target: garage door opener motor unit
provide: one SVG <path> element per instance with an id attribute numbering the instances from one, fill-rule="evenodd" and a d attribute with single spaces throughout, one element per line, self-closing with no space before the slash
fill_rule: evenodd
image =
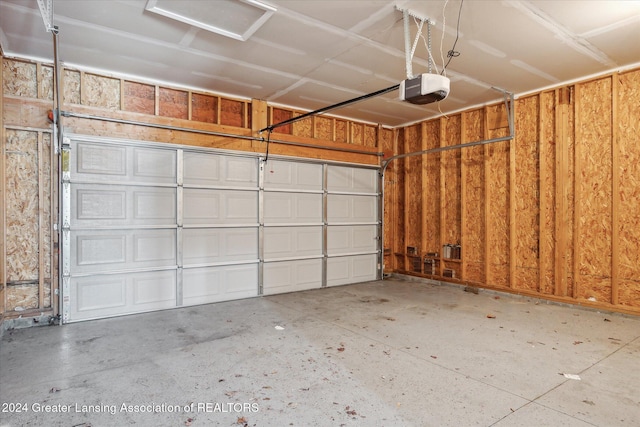
<path id="1" fill-rule="evenodd" d="M 399 92 L 400 100 L 409 102 L 415 104 L 427 104 L 443 100 L 448 96 L 450 88 L 450 81 L 447 77 L 437 74 L 424 73 L 412 78 L 404 80 L 400 84 Z"/>

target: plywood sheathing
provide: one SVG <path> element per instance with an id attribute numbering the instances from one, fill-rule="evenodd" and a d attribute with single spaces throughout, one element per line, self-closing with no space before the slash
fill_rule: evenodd
<path id="1" fill-rule="evenodd" d="M 153 115 L 155 111 L 155 93 L 156 87 L 152 85 L 128 81 L 123 81 L 123 110 L 133 112 Z"/>
<path id="2" fill-rule="evenodd" d="M 121 103 L 121 81 L 118 79 L 110 78 L 88 73 L 85 73 L 81 83 L 81 94 L 82 104 L 84 105 L 112 110 L 120 109 Z"/>
<path id="3" fill-rule="evenodd" d="M 313 122 L 312 117 L 308 117 L 295 122 L 292 125 L 292 135 L 299 136 L 309 138 L 313 138 Z M 301 116 L 299 115 L 303 115 L 299 113 L 294 115 L 294 117 Z"/>
<path id="4" fill-rule="evenodd" d="M 29 98 L 38 98 L 37 75 L 37 67 L 35 63 L 30 63 L 4 59 L 3 62 L 3 94 Z"/>
<path id="5" fill-rule="evenodd" d="M 349 142 L 356 145 L 364 145 L 364 124 L 360 123 L 352 123 L 351 128 L 351 137 Z"/>
<path id="6" fill-rule="evenodd" d="M 462 214 L 465 226 L 462 230 L 462 254 L 465 273 L 463 279 L 469 282 L 485 283 L 485 238 L 485 197 L 484 174 L 484 146 L 477 146 L 464 149 L 462 153 L 464 190 L 463 198 L 465 202 L 462 206 Z M 484 137 L 484 110 L 476 110 L 464 113 L 464 142 L 481 141 Z"/>
<path id="7" fill-rule="evenodd" d="M 53 73 L 53 67 L 39 64 L 38 65 L 38 98 L 53 101 L 54 88 Z"/>
<path id="8" fill-rule="evenodd" d="M 192 95 L 192 113 L 191 120 L 209 123 L 218 123 L 218 103 L 219 101 L 217 97 L 202 94 L 194 93 Z"/>
<path id="9" fill-rule="evenodd" d="M 575 224 L 576 240 L 576 257 L 575 264 L 576 286 L 574 290 L 574 298 L 611 303 L 612 211 L 612 125 L 611 121 L 612 111 L 612 78 L 607 78 L 577 85 L 576 98 L 576 220 Z"/>
<path id="10" fill-rule="evenodd" d="M 404 159 L 405 193 L 404 224 L 405 222 L 405 248 L 401 251 L 407 254 L 407 247 L 411 246 L 418 250 L 422 245 L 422 199 L 423 195 L 422 188 L 422 156 L 412 156 Z M 420 124 L 406 127 L 404 134 L 404 152 L 414 152 L 421 151 L 422 129 Z M 407 259 L 406 271 L 411 271 L 413 268 L 411 259 Z"/>
<path id="11" fill-rule="evenodd" d="M 340 120 L 336 119 L 335 122 L 335 141 L 338 142 L 349 143 L 349 122 L 344 120 Z"/>
<path id="12" fill-rule="evenodd" d="M 395 184 L 397 172 L 395 161 L 386 168 L 383 186 L 384 185 L 383 228 L 384 241 L 383 243 L 384 265 L 385 271 L 392 271 L 394 268 L 393 243 L 395 235 L 393 227 L 395 223 L 394 213 L 398 206 L 393 202 L 395 199 L 394 195 L 396 187 Z M 389 129 L 381 128 L 379 134 L 379 147 L 385 158 L 393 156 L 395 151 L 394 146 L 396 131 Z"/>
<path id="13" fill-rule="evenodd" d="M 319 116 L 315 118 L 315 128 L 314 137 L 320 139 L 329 141 L 333 141 L 334 139 L 333 123 L 334 123 L 333 119 Z"/>
<path id="14" fill-rule="evenodd" d="M 422 155 L 423 173 L 423 208 L 424 212 L 423 217 L 423 249 L 425 253 L 430 252 L 434 252 L 441 253 L 440 232 L 440 217 L 441 207 L 440 188 L 441 178 L 440 173 L 441 153 Z M 424 131 L 422 150 L 428 150 L 440 147 L 440 131 L 441 121 L 435 120 L 424 124 Z"/>
<path id="15" fill-rule="evenodd" d="M 158 111 L 158 115 L 165 117 L 168 117 L 180 119 L 188 119 L 188 93 L 185 91 L 176 90 L 162 87 L 159 89 L 158 104 L 159 102 Z"/>
<path id="16" fill-rule="evenodd" d="M 277 124 L 293 118 L 293 111 L 273 107 L 270 108 L 271 112 L 271 117 L 270 124 Z M 290 124 L 277 127 L 272 131 L 275 133 L 288 134 L 292 134 L 292 125 Z"/>
<path id="17" fill-rule="evenodd" d="M 395 161 L 397 171 L 395 185 L 394 198 L 391 202 L 395 205 L 394 225 L 395 245 L 393 251 L 396 258 L 396 268 L 404 270 L 406 246 L 405 242 L 406 236 L 404 211 L 407 209 L 406 202 L 405 185 L 406 177 L 406 163 L 407 159 L 400 159 Z M 405 143 L 405 133 L 404 129 L 397 129 L 397 137 L 395 145 L 395 150 L 397 154 L 403 154 L 406 152 L 404 147 Z"/>
<path id="18" fill-rule="evenodd" d="M 240 127 L 247 127 L 247 116 L 246 103 L 238 100 L 222 98 L 220 100 L 220 124 L 222 125 Z"/>
<path id="19" fill-rule="evenodd" d="M 616 129 L 618 157 L 617 168 L 613 171 L 617 176 L 618 188 L 614 187 L 614 197 L 618 198 L 617 207 L 618 220 L 617 225 L 618 275 L 618 301 L 620 305 L 640 307 L 640 148 L 640 71 L 636 71 L 614 76 L 618 81 L 617 100 L 617 125 Z"/>
<path id="20" fill-rule="evenodd" d="M 538 126 L 539 109 L 538 96 L 530 96 L 517 101 L 516 119 L 519 124 L 518 133 L 512 147 L 512 154 L 515 155 L 513 169 L 515 173 L 513 177 L 514 187 L 512 191 L 513 199 L 512 249 L 512 271 L 514 275 L 512 284 L 513 288 L 537 291 L 539 287 L 539 219 L 540 211 L 539 186 L 540 180 L 539 173 L 540 169 L 538 143 L 539 139 Z"/>
<path id="21" fill-rule="evenodd" d="M 38 307 L 38 295 L 37 288 L 40 272 L 39 257 L 40 227 L 38 176 L 38 132 L 22 131 L 7 129 L 5 133 L 6 140 L 5 151 L 6 158 L 5 183 L 6 194 L 5 198 L 6 220 L 5 232 L 6 248 L 7 311 L 13 310 L 19 305 L 25 309 Z M 25 294 L 24 290 L 31 285 L 35 285 L 35 291 Z"/>
<path id="22" fill-rule="evenodd" d="M 62 73 L 62 77 L 63 85 L 62 89 L 63 97 L 63 103 L 68 104 L 81 104 L 81 72 L 74 70 L 64 69 Z"/>
<path id="23" fill-rule="evenodd" d="M 556 177 L 555 168 L 556 164 L 555 113 L 555 91 L 549 91 L 539 94 L 539 125 L 540 129 L 539 144 L 540 196 L 540 211 L 539 228 L 540 232 L 539 243 L 539 274 L 540 280 L 538 290 L 544 294 L 554 294 L 554 275 L 556 264 L 554 251 L 556 239 L 555 213 L 556 195 Z"/>
<path id="24" fill-rule="evenodd" d="M 485 145 L 485 168 L 486 224 L 486 237 L 487 283 L 494 286 L 508 287 L 510 283 L 509 257 L 510 241 L 510 181 L 509 173 L 510 169 L 510 140 Z M 508 135 L 508 129 L 503 128 L 486 129 L 486 139 L 492 139 Z M 486 107 L 486 117 L 492 117 L 506 107 L 502 105 Z"/>
<path id="25" fill-rule="evenodd" d="M 460 243 L 461 237 L 460 221 L 461 217 L 461 150 L 449 150 L 441 153 L 441 173 L 442 205 L 441 244 L 455 244 Z M 443 136 L 440 142 L 441 146 L 449 146 L 461 144 L 461 115 L 457 114 L 441 119 L 440 124 L 441 131 Z"/>

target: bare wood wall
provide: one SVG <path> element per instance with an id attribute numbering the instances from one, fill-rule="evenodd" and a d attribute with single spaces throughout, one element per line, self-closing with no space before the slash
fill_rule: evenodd
<path id="1" fill-rule="evenodd" d="M 400 160 L 385 185 L 388 194 L 385 211 L 388 232 L 385 236 L 385 268 L 389 270 L 610 310 L 640 314 L 640 69 L 613 74 L 520 98 L 515 103 L 515 140 Z M 401 131 L 404 141 L 393 154 L 504 136 L 508 134 L 504 105 L 494 105 L 413 125 Z M 445 258 L 443 244 L 461 244 L 461 259 Z M 445 270 L 455 270 L 454 277 L 447 277 Z M 400 209 L 402 216 L 392 215 Z"/>
<path id="2" fill-rule="evenodd" d="M 52 233 L 57 211 L 57 157 L 52 151 L 51 123 L 46 116 L 53 107 L 53 69 L 52 65 L 12 58 L 2 58 L 2 99 L 0 103 L 2 154 L 0 175 L 2 179 L 2 213 L 0 307 L 0 319 L 21 316 L 36 316 L 43 312 L 56 313 L 57 265 L 57 233 Z M 170 126 L 186 130 L 173 130 L 157 127 L 72 117 L 61 119 L 65 130 L 82 134 L 265 153 L 266 142 L 250 138 L 260 136 L 257 131 L 268 125 L 302 114 L 302 112 L 269 106 L 263 101 L 234 99 L 214 94 L 163 86 L 65 68 L 61 74 L 62 110 L 112 119 L 120 119 L 152 125 Z M 269 152 L 274 154 L 369 164 L 379 164 L 378 147 L 388 146 L 393 137 L 392 131 L 376 125 L 323 116 L 305 119 L 273 131 Z M 218 136 L 192 132 L 188 130 L 210 131 L 232 136 Z"/>

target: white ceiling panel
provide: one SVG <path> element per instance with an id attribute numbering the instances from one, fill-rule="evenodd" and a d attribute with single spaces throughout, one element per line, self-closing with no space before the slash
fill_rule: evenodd
<path id="1" fill-rule="evenodd" d="M 245 41 L 237 40 L 146 10 L 150 0 L 53 0 L 54 24 L 59 27 L 60 59 L 81 68 L 191 88 L 207 90 L 245 98 L 258 98 L 304 110 L 322 108 L 397 84 L 406 77 L 404 27 L 400 8 L 418 16 L 432 19 L 431 50 L 435 63 L 432 72 L 440 72 L 457 35 L 455 50 L 460 55 L 451 59 L 446 73 L 451 79 L 451 94 L 441 103 L 418 106 L 397 100 L 397 93 L 380 96 L 331 112 L 344 117 L 395 126 L 502 99 L 492 86 L 519 93 L 526 93 L 592 75 L 640 65 L 640 1 L 547 0 L 399 0 L 395 1 L 377 0 L 270 0 L 265 2 L 277 10 Z M 0 43 L 5 56 L 53 59 L 52 37 L 46 30 L 36 2 L 32 0 L 0 0 Z M 192 6 L 201 12 L 190 12 L 206 21 L 222 16 L 219 7 L 224 4 L 237 11 L 244 7 L 240 0 L 160 0 L 163 6 Z M 411 62 L 414 75 L 428 71 L 427 31 L 425 27 Z M 239 25 L 249 18 L 238 12 L 225 12 L 225 24 Z M 410 24 L 410 45 L 414 42 L 417 29 L 412 17 Z"/>

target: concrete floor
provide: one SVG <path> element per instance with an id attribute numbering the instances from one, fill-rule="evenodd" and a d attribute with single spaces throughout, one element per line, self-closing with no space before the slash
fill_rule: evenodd
<path id="1" fill-rule="evenodd" d="M 443 286 L 393 279 L 347 286 L 200 306 L 54 327 L 29 328 L 4 332 L 0 354 L 0 426 L 122 426 L 134 424 L 146 426 L 501 426 L 640 426 L 640 318 L 549 304 L 492 292 L 469 293 L 456 286 Z M 569 379 L 562 374 L 579 375 L 578 379 Z"/>

